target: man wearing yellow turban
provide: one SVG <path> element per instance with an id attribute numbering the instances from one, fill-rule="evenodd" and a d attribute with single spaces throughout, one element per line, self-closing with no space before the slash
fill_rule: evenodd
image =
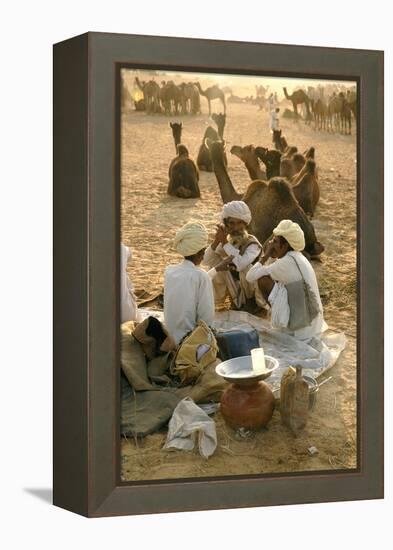
<path id="1" fill-rule="evenodd" d="M 290 220 L 282 220 L 273 231 L 273 238 L 268 242 L 264 251 L 259 260 L 248 272 L 246 276 L 249 282 L 257 284 L 266 301 L 271 306 L 272 322 L 274 328 L 279 328 L 287 332 L 292 332 L 295 337 L 304 340 L 321 334 L 327 327 L 323 317 L 323 310 L 316 276 L 312 265 L 302 253 L 305 246 L 304 233 L 298 224 Z M 291 315 L 286 289 L 288 285 L 297 281 L 304 281 L 313 295 L 318 312 L 310 324 L 293 331 L 286 328 Z M 275 325 L 275 318 L 281 325 Z"/>
<path id="2" fill-rule="evenodd" d="M 211 325 L 214 315 L 214 300 L 212 280 L 217 271 L 226 270 L 231 258 L 217 265 L 215 269 L 207 272 L 199 267 L 203 258 L 208 241 L 207 229 L 201 224 L 196 222 L 188 222 L 177 233 L 174 240 L 174 248 L 185 259 L 179 264 L 166 267 L 164 278 L 164 316 L 167 329 L 177 344 L 189 332 L 195 328 L 199 320 L 203 320 L 207 325 Z"/>

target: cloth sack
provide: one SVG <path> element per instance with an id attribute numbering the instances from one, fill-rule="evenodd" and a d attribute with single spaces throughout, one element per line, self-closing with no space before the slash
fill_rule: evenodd
<path id="1" fill-rule="evenodd" d="M 197 406 L 191 398 L 187 397 L 178 403 L 169 422 L 167 438 L 166 442 L 163 448 L 166 449 L 175 448 L 189 451 L 194 449 L 196 443 L 202 457 L 207 458 L 213 454 L 217 445 L 217 439 L 215 423 L 201 408 Z"/>
<path id="2" fill-rule="evenodd" d="M 175 349 L 176 345 L 172 337 L 168 333 L 165 327 L 159 320 L 152 316 L 149 316 L 136 326 L 132 333 L 133 337 L 140 343 L 145 354 L 148 360 L 150 360 L 160 355 L 171 351 Z"/>
<path id="3" fill-rule="evenodd" d="M 195 382 L 201 374 L 204 368 L 216 360 L 218 350 L 216 340 L 212 331 L 203 320 L 200 320 L 194 330 L 183 338 L 179 345 L 177 352 L 171 366 L 171 373 L 179 378 L 182 386 Z"/>
<path id="4" fill-rule="evenodd" d="M 295 262 L 301 276 L 301 280 L 285 284 L 287 290 L 289 307 L 290 313 L 288 325 L 288 329 L 292 331 L 298 330 L 310 325 L 320 311 L 319 304 L 317 298 L 307 282 L 305 280 L 297 262 L 293 256 L 290 256 Z"/>
<path id="5" fill-rule="evenodd" d="M 219 355 L 222 361 L 237 357 L 245 356 L 251 354 L 251 349 L 258 348 L 259 346 L 259 338 L 257 330 L 251 327 L 247 330 L 236 330 L 238 329 L 224 331 L 220 330 L 215 332 L 216 339 L 219 350 Z"/>

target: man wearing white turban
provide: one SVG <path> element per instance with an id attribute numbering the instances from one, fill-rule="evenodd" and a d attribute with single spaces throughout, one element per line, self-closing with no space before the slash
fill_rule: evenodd
<path id="1" fill-rule="evenodd" d="M 251 266 L 261 253 L 262 248 L 258 240 L 246 231 L 251 221 L 251 213 L 247 204 L 242 201 L 232 201 L 224 205 L 221 215 L 222 224 L 219 224 L 213 241 L 206 251 L 203 262 L 212 269 L 224 258 L 233 257 L 229 270 L 217 274 L 213 280 L 215 303 L 218 308 L 222 307 L 229 294 L 233 307 L 253 312 L 257 310 L 261 303 L 256 304 L 255 286 L 247 282 L 246 275 Z"/>
<path id="2" fill-rule="evenodd" d="M 228 260 L 217 265 L 215 269 L 207 272 L 199 267 L 203 258 L 208 241 L 207 229 L 201 224 L 196 222 L 188 222 L 177 233 L 174 240 L 174 249 L 185 258 L 180 264 L 169 266 L 165 269 L 164 280 L 164 315 L 165 323 L 169 333 L 178 344 L 184 336 L 195 328 L 199 320 L 203 320 L 207 325 L 211 325 L 214 315 L 214 300 L 212 278 L 216 275 L 216 271 L 227 269 Z"/>
<path id="3" fill-rule="evenodd" d="M 267 244 L 263 253 L 258 262 L 247 272 L 247 280 L 251 283 L 257 284 L 265 299 L 271 305 L 272 322 L 273 326 L 291 334 L 300 339 L 304 340 L 321 334 L 327 327 L 323 317 L 323 310 L 316 276 L 312 265 L 302 253 L 305 246 L 304 233 L 298 224 L 290 220 L 282 220 L 273 231 L 273 237 Z M 310 324 L 293 331 L 287 329 L 291 313 L 288 302 L 288 296 L 285 285 L 303 280 L 306 284 L 315 298 L 316 307 L 320 310 Z M 280 326 L 275 325 L 274 319 L 280 320 Z M 282 321 L 286 315 L 286 321 Z M 304 288 L 301 284 L 299 288 Z"/>

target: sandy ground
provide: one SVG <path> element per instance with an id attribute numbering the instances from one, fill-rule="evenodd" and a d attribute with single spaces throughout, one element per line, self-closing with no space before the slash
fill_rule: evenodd
<path id="1" fill-rule="evenodd" d="M 283 119 L 281 126 L 289 144 L 297 146 L 300 151 L 315 145 L 321 195 L 314 220 L 317 237 L 325 246 L 322 262 L 313 264 L 317 273 L 327 323 L 332 328 L 344 331 L 348 338 L 347 347 L 330 373 L 334 378 L 320 389 L 316 406 L 302 435 L 295 439 L 281 424 L 277 408 L 267 429 L 248 439 L 239 439 L 224 423 L 220 413 L 216 414 L 218 445 L 215 453 L 207 462 L 194 452 L 162 451 L 167 431 L 150 435 L 136 445 L 133 440 L 122 440 L 121 450 L 122 476 L 124 480 L 160 479 L 352 468 L 356 466 L 356 137 L 314 132 L 313 127 Z M 122 241 L 133 249 L 133 258 L 128 270 L 137 292 L 142 299 L 162 290 L 164 266 L 180 259 L 170 246 L 177 228 L 191 220 L 202 221 L 212 233 L 222 205 L 214 173 L 201 172 L 200 180 L 201 198 L 186 200 L 167 196 L 168 165 L 176 153 L 168 120 L 184 122 L 182 139 L 195 159 L 206 125 L 212 124 L 207 115 L 175 117 L 147 116 L 143 113 L 127 112 L 122 115 L 122 189 L 121 212 Z M 228 151 L 232 145 L 253 145 L 271 146 L 267 114 L 248 104 L 229 104 L 227 111 L 227 123 L 224 134 Z M 229 174 L 238 191 L 244 191 L 249 183 L 248 173 L 240 160 L 228 153 Z M 306 450 L 313 445 L 320 451 L 311 457 Z M 202 109 L 206 113 L 206 106 L 202 97 Z"/>

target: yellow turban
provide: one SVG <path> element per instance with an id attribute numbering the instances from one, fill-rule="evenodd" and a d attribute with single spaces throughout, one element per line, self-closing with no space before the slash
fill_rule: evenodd
<path id="1" fill-rule="evenodd" d="M 176 251 L 184 257 L 193 255 L 195 254 L 207 246 L 208 242 L 208 234 L 206 229 L 203 224 L 196 222 L 189 222 L 182 227 L 177 233 L 175 237 L 174 244 Z"/>
<path id="2" fill-rule="evenodd" d="M 305 240 L 303 231 L 300 226 L 296 223 L 290 220 L 282 220 L 277 227 L 273 230 L 273 234 L 277 236 L 281 236 L 285 238 L 294 251 L 302 251 L 305 247 Z"/>

